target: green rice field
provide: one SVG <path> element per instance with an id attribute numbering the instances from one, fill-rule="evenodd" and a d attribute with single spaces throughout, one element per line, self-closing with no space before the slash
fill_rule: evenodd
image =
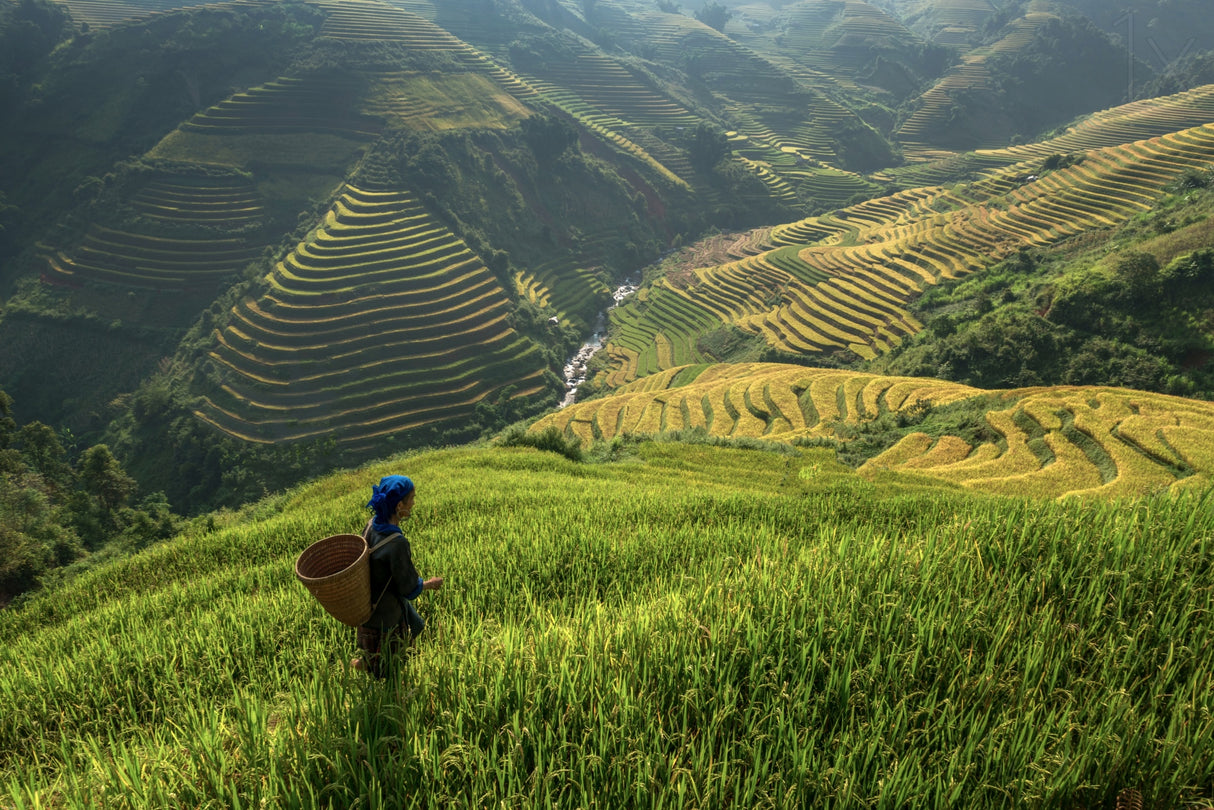
<path id="1" fill-rule="evenodd" d="M 600 445 L 584 463 L 529 448 L 473 447 L 413 454 L 325 478 L 232 514 L 211 515 L 174 540 L 90 573 L 0 615 L 0 806 L 16 808 L 481 807 L 1113 807 L 1120 796 L 1167 808 L 1214 806 L 1214 518 L 1208 490 L 1148 499 L 1035 501 L 987 496 L 894 470 L 864 480 L 823 451 L 618 440 Z M 444 575 L 446 586 L 418 602 L 429 624 L 418 655 L 383 685 L 349 669 L 354 640 L 293 578 L 293 560 L 319 537 L 361 529 L 371 483 L 387 472 L 407 472 L 418 485 L 417 509 L 406 530 L 423 576 Z"/>

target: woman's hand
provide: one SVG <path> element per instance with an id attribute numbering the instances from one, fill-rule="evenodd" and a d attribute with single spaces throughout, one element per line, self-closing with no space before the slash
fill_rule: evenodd
<path id="1" fill-rule="evenodd" d="M 423 590 L 432 590 L 436 591 L 442 588 L 443 582 L 443 577 L 431 577 L 423 582 Z"/>

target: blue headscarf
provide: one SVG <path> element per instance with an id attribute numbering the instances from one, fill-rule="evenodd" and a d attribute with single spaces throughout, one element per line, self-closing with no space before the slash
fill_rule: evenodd
<path id="1" fill-rule="evenodd" d="M 373 494 L 367 505 L 375 514 L 374 525 L 377 530 L 383 528 L 396 528 L 392 522 L 394 512 L 398 504 L 409 496 L 415 489 L 414 485 L 410 478 L 400 475 L 391 475 L 381 478 L 379 483 L 373 486 Z"/>

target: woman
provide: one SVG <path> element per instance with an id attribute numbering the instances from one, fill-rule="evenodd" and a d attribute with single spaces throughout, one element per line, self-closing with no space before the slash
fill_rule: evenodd
<path id="1" fill-rule="evenodd" d="M 425 622 L 411 603 L 426 590 L 438 591 L 443 585 L 443 577 L 421 578 L 412 562 L 410 545 L 398 525 L 410 516 L 415 501 L 415 487 L 409 477 L 389 474 L 373 487 L 373 494 L 367 505 L 374 513 L 363 533 L 370 549 L 371 593 L 374 607 L 371 618 L 357 630 L 357 644 L 364 655 L 352 660 L 351 665 L 380 679 L 387 676 L 390 662 L 403 648 L 407 648 L 425 627 Z"/>

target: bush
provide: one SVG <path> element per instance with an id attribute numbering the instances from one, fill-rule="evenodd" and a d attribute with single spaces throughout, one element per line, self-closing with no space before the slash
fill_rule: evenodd
<path id="1" fill-rule="evenodd" d="M 515 426 L 504 432 L 494 444 L 501 447 L 516 447 L 525 446 L 548 452 L 556 453 L 576 462 L 583 462 L 584 456 L 580 442 L 576 439 L 568 439 L 555 427 L 550 427 L 539 433 L 532 433 L 522 426 Z"/>

